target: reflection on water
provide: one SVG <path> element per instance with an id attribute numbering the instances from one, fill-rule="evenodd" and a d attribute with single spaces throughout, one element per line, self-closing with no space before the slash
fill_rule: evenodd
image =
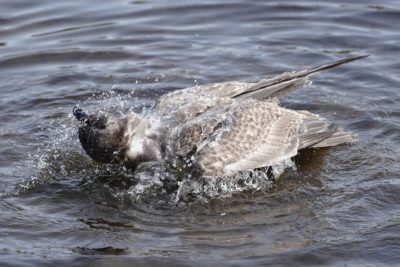
<path id="1" fill-rule="evenodd" d="M 396 56 L 400 50 L 398 29 L 400 6 L 396 1 L 286 1 L 180 1 L 172 3 L 165 1 L 97 1 L 93 2 L 15 1 L 5 0 L 0 11 L 0 224 L 0 262 L 2 266 L 52 266 L 60 264 L 71 266 L 171 266 L 248 265 L 295 266 L 311 265 L 336 266 L 392 266 L 399 263 L 399 190 L 398 173 L 400 113 L 398 107 L 399 64 Z M 71 112 L 73 106 L 80 105 L 92 112 L 103 110 L 123 113 L 129 111 L 144 112 L 165 92 L 198 84 L 228 80 L 255 81 L 265 76 L 329 62 L 351 55 L 371 54 L 368 59 L 313 78 L 314 84 L 283 99 L 283 105 L 295 109 L 305 109 L 318 114 L 358 134 L 359 143 L 355 145 L 304 151 L 294 159 L 296 167 L 286 170 L 276 182 L 253 174 L 243 174 L 230 180 L 208 182 L 170 179 L 162 166 L 146 166 L 134 173 L 121 167 L 97 164 L 88 158 L 79 145 Z"/>

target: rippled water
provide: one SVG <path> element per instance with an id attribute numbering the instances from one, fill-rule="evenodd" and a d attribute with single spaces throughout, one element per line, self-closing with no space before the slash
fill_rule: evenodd
<path id="1" fill-rule="evenodd" d="M 400 4 L 396 0 L 318 1 L 146 1 L 20 1 L 2 0 L 0 12 L 0 266 L 52 266 L 60 264 L 71 266 L 208 266 L 212 265 L 247 266 L 394 266 L 400 264 L 400 193 L 399 172 L 400 117 L 399 100 Z M 181 201 L 170 201 L 168 193 L 149 189 L 138 199 L 139 189 L 155 183 L 150 172 L 138 173 L 94 163 L 85 155 L 78 142 L 75 122 L 71 116 L 72 107 L 78 104 L 91 110 L 140 111 L 150 106 L 158 96 L 168 91 L 198 84 L 228 80 L 255 81 L 265 76 L 329 62 L 349 56 L 369 54 L 369 58 L 316 77 L 312 86 L 298 91 L 283 100 L 285 106 L 317 113 L 358 134 L 360 141 L 356 146 L 304 151 L 296 160 L 297 169 L 287 171 L 276 182 L 236 191 L 232 196 L 207 196 Z"/>

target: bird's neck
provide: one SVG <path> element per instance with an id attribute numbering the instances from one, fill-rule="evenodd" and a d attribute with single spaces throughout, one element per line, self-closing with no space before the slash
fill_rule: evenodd
<path id="1" fill-rule="evenodd" d="M 133 114 L 127 117 L 127 127 L 128 145 L 126 155 L 127 153 L 127 160 L 131 162 L 136 162 L 138 163 L 148 161 L 158 161 L 162 159 L 162 144 L 163 128 L 160 123 L 156 120 L 150 120 L 139 116 L 135 114 Z"/>

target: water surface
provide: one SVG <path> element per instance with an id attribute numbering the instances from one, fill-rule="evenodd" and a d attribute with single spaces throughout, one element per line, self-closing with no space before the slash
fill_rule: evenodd
<path id="1" fill-rule="evenodd" d="M 395 266 L 400 264 L 399 130 L 400 126 L 399 93 L 400 5 L 396 0 L 318 1 L 161 1 L 26 1 L 2 0 L 0 14 L 0 266 L 52 266 L 60 264 L 71 266 L 258 266 Z M 313 78 L 314 84 L 283 99 L 283 106 L 314 112 L 357 134 L 360 140 L 357 145 L 303 152 L 296 160 L 297 169 L 287 171 L 276 183 L 236 192 L 229 196 L 211 196 L 183 201 L 169 201 L 168 194 L 149 191 L 139 199 L 135 198 L 140 188 L 133 186 L 139 174 L 94 163 L 86 156 L 79 144 L 71 111 L 74 105 L 84 106 L 91 111 L 110 110 L 121 112 L 146 110 L 162 93 L 194 85 L 227 80 L 256 81 L 262 77 L 330 62 L 349 56 L 365 54 L 370 57 Z"/>

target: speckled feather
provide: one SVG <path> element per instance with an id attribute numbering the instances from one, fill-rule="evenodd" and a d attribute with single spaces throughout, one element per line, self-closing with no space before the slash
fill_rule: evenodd
<path id="1" fill-rule="evenodd" d="M 355 142 L 354 136 L 319 116 L 306 111 L 289 110 L 279 106 L 279 102 L 277 98 L 309 83 L 309 76 L 318 72 L 331 69 L 348 62 L 363 58 L 362 56 L 342 60 L 316 68 L 295 72 L 289 72 L 270 78 L 264 79 L 257 83 L 246 83 L 233 81 L 197 86 L 162 95 L 154 107 L 155 120 L 133 114 L 127 115 L 116 123 L 114 119 L 100 120 L 103 124 L 99 128 L 81 111 L 76 113 L 79 120 L 87 122 L 79 128 L 81 141 L 95 136 L 96 140 L 81 143 L 92 158 L 101 158 L 97 154 L 102 153 L 102 162 L 117 162 L 122 160 L 124 164 L 135 166 L 143 161 L 160 160 L 173 161 L 177 158 L 182 158 L 191 163 L 195 172 L 207 177 L 224 176 L 240 171 L 246 171 L 277 164 L 296 155 L 300 149 L 311 147 L 323 147 Z M 124 140 L 119 144 L 105 142 L 106 139 L 116 140 L 121 133 L 121 129 L 125 129 Z M 119 151 L 125 151 L 123 156 Z"/>

